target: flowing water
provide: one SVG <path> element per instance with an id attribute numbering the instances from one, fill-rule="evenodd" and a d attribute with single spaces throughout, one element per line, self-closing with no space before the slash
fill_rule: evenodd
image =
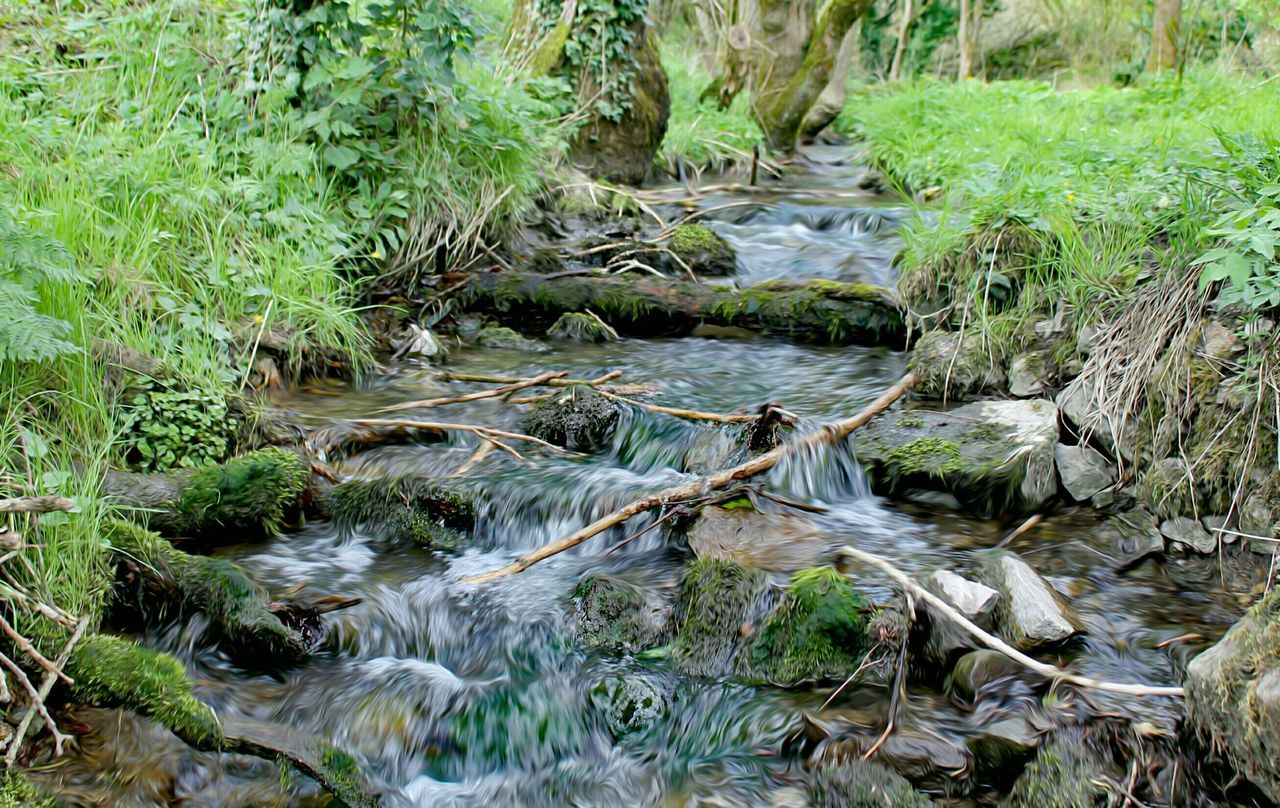
<path id="1" fill-rule="evenodd" d="M 592 572 L 614 571 L 669 599 L 688 553 L 657 529 L 605 555 L 637 522 L 597 538 L 522 573 L 483 587 L 462 586 L 460 577 L 502 566 L 522 553 L 565 534 L 639 495 L 688 479 L 688 469 L 713 464 L 724 437 L 712 427 L 630 409 L 606 450 L 587 457 L 530 452 L 528 465 L 494 452 L 470 475 L 486 493 L 475 532 L 456 553 L 388 545 L 373 534 L 320 522 L 273 540 L 223 550 L 274 592 L 305 583 L 309 592 L 362 598 L 358 606 L 329 616 L 329 637 L 319 653 L 295 669 L 266 673 L 229 658 L 206 639 L 205 623 L 195 618 L 141 638 L 185 662 L 201 696 L 223 716 L 275 723 L 334 742 L 361 756 L 398 803 L 421 806 L 801 806 L 806 744 L 818 726 L 843 738 L 876 738 L 883 727 L 889 689 L 855 686 L 824 708 L 832 686 L 788 690 L 677 676 L 664 663 L 590 655 L 574 645 L 570 596 L 579 579 Z M 801 429 L 856 411 L 903 374 L 904 354 L 878 348 L 809 346 L 758 338 L 690 338 L 589 345 L 558 344 L 545 354 L 459 348 L 449 357 L 451 371 L 528 377 L 554 368 L 584 379 L 621 369 L 625 383 L 653 383 L 668 406 L 726 412 L 775 400 L 802 418 Z M 1191 632 L 1215 639 L 1238 614 L 1239 606 L 1209 561 L 1149 562 L 1121 574 L 1115 549 L 1097 537 L 1092 513 L 1066 512 L 1020 540 L 1018 549 L 1075 602 L 1089 628 L 1087 638 L 1053 660 L 1099 678 L 1175 685 L 1188 658 L 1208 641 L 1164 642 Z M 890 283 L 902 207 L 854 188 L 855 171 L 828 151 L 821 162 L 787 180 L 792 187 L 716 214 L 715 225 L 741 252 L 740 282 L 803 276 Z M 82 752 L 51 775 L 81 805 L 301 805 L 319 797 L 305 780 L 282 783 L 278 769 L 265 761 L 195 752 L 146 722 L 105 711 L 84 711 Z M 1013 525 L 975 520 L 934 499 L 895 504 L 872 495 L 847 445 L 787 461 L 767 477 L 769 490 L 821 507 L 822 550 L 850 543 L 890 557 L 910 572 L 967 567 L 975 551 L 993 545 Z M 955 704 L 929 677 L 911 682 L 893 743 L 901 755 L 917 754 L 921 785 L 973 799 L 992 792 L 971 775 L 948 788 L 940 772 L 984 726 L 1016 711 L 1048 709 L 1042 684 L 1015 676 L 974 705 Z M 333 386 L 304 389 L 283 403 L 308 423 L 370 415 L 381 405 L 481 388 L 440 380 L 421 364 L 392 364 L 354 389 Z M 589 694 L 595 683 L 639 668 L 671 695 L 672 707 L 649 730 L 615 741 Z M 448 443 L 383 447 L 348 460 L 340 470 L 355 478 L 404 473 L 444 476 L 472 456 L 475 440 L 455 435 Z M 435 419 L 520 429 L 520 407 L 490 399 L 432 411 Z M 1088 709 L 1138 715 L 1171 730 L 1181 710 L 1177 702 L 1095 697 Z M 870 572 L 859 583 L 873 599 L 892 603 L 899 595 Z M 703 201 L 708 207 L 743 198 L 723 195 Z"/>

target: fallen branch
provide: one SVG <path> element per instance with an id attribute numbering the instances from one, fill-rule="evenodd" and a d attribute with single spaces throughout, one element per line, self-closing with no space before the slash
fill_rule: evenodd
<path id="1" fill-rule="evenodd" d="M 0 499 L 0 513 L 45 513 L 57 511 L 72 511 L 76 506 L 74 500 L 64 497 L 52 496 L 38 496 L 4 499 Z"/>
<path id="2" fill-rule="evenodd" d="M 40 716 L 53 737 L 55 757 L 62 755 L 62 742 L 71 740 L 70 736 L 65 735 L 59 730 L 47 709 L 40 695 L 22 669 L 6 655 L 0 652 L 0 664 L 8 669 L 27 693 L 32 702 L 31 706 Z"/>
<path id="3" fill-rule="evenodd" d="M 1092 689 L 1138 696 L 1185 696 L 1184 688 L 1102 681 L 1074 674 L 1052 665 L 1035 660 L 980 628 L 944 600 L 918 584 L 887 560 L 882 557 L 845 545 L 839 552 L 842 556 L 875 566 L 914 596 L 922 599 L 935 609 L 949 618 L 968 633 L 988 647 L 1001 653 L 1029 669 L 1049 679 L 1067 682 Z"/>
<path id="4" fill-rule="evenodd" d="M 61 671 L 58 665 L 45 657 L 33 646 L 29 640 L 16 631 L 10 623 L 0 614 L 0 628 L 19 649 L 48 672 L 68 684 L 74 684 L 72 680 Z"/>
<path id="5" fill-rule="evenodd" d="M 597 390 L 599 394 L 609 399 L 625 403 L 651 412 L 669 415 L 689 420 L 698 420 L 722 423 L 748 423 L 756 420 L 761 416 L 748 414 L 731 414 L 727 415 L 701 411 L 674 408 L 643 402 L 603 390 Z"/>
<path id="6" fill-rule="evenodd" d="M 667 504 L 703 496 L 710 491 L 726 487 L 732 483 L 755 476 L 774 467 L 786 457 L 838 442 L 871 420 L 905 394 L 916 382 L 916 375 L 909 372 L 878 398 L 856 415 L 828 426 L 822 430 L 782 445 L 733 468 L 640 498 L 569 535 L 526 554 L 505 567 L 462 579 L 463 584 L 487 583 L 509 575 L 520 573 L 537 563 L 577 545 L 639 514 Z"/>
<path id="7" fill-rule="evenodd" d="M 508 377 L 488 375 L 441 372 L 438 377 L 445 380 L 503 384 L 515 384 L 528 380 L 517 377 Z M 623 372 L 619 370 L 615 370 L 596 379 L 589 380 L 565 378 L 561 375 L 547 380 L 543 385 L 551 387 L 597 386 L 619 378 Z"/>
<path id="8" fill-rule="evenodd" d="M 401 403 L 380 408 L 377 412 L 393 412 L 406 410 L 431 408 L 451 404 L 462 403 L 490 398 L 502 397 L 526 388 L 543 385 L 554 379 L 562 378 L 568 375 L 567 371 L 550 372 L 534 378 L 520 380 L 502 387 L 472 393 L 453 397 L 446 397 Z"/>
<path id="9" fill-rule="evenodd" d="M 500 448 L 510 449 L 498 439 L 502 438 L 531 443 L 563 453 L 564 449 L 546 441 L 529 435 L 476 425 L 421 421 L 389 419 L 350 419 L 346 423 L 358 426 L 387 427 L 409 430 L 438 431 L 458 431 L 473 434 L 482 439 L 494 443 Z"/>
<path id="10" fill-rule="evenodd" d="M 26 734 L 37 712 L 34 702 L 25 713 L 14 734 L 4 758 L 4 764 L 6 768 L 12 767 L 16 761 Z M 59 670 L 66 665 L 76 644 L 81 638 L 89 623 L 89 617 L 80 618 L 72 635 L 56 659 L 54 664 Z M 41 704 L 47 698 L 57 678 L 52 672 L 47 672 L 42 682 L 37 694 Z"/>

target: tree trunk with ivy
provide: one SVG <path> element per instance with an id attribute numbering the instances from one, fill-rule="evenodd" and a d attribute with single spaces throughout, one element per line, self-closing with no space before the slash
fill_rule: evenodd
<path id="1" fill-rule="evenodd" d="M 567 79 L 574 93 L 576 109 L 584 121 L 571 140 L 571 162 L 590 174 L 613 181 L 638 184 L 644 181 L 666 131 L 670 102 L 666 78 L 650 33 L 647 18 L 650 0 L 516 0 L 507 45 L 515 60 L 534 76 L 561 76 Z"/>
<path id="2" fill-rule="evenodd" d="M 1182 0 L 1156 0 L 1154 11 L 1150 50 L 1147 66 L 1148 72 L 1157 72 L 1177 68 L 1179 61 L 1179 42 L 1182 14 Z"/>
<path id="3" fill-rule="evenodd" d="M 716 89 L 721 105 L 727 105 L 739 91 L 751 93 L 753 111 L 764 132 L 769 148 L 781 151 L 792 151 L 799 141 L 805 121 L 827 87 L 839 73 L 838 65 L 842 46 L 852 27 L 871 5 L 869 0 L 738 0 L 733 4 Z"/>

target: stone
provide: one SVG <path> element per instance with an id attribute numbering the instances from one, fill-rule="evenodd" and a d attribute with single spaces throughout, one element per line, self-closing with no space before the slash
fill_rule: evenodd
<path id="1" fill-rule="evenodd" d="M 725 560 L 768 571 L 791 573 L 817 564 L 828 545 L 827 537 L 810 518 L 787 511 L 776 513 L 764 513 L 755 509 L 746 498 L 725 504 L 733 507 L 707 507 L 702 509 L 697 520 L 687 534 L 688 545 L 697 556 Z"/>
<path id="2" fill-rule="evenodd" d="M 1112 541 L 1119 555 L 1124 561 L 1124 566 L 1129 567 L 1146 558 L 1162 554 L 1165 548 L 1165 540 L 1158 528 L 1154 517 L 1146 511 L 1139 509 L 1109 518 L 1098 530 L 1101 536 Z"/>
<path id="3" fill-rule="evenodd" d="M 526 338 L 510 328 L 496 325 L 487 325 L 476 334 L 475 339 L 476 344 L 486 348 L 508 350 L 530 353 L 539 353 L 549 351 L 550 347 L 540 342 Z"/>
<path id="4" fill-rule="evenodd" d="M 1044 356 L 1039 352 L 1030 352 L 1017 356 L 1010 365 L 1008 372 L 1008 388 L 1011 395 L 1022 398 L 1037 396 L 1043 393 L 1045 388 L 1044 371 Z"/>
<path id="5" fill-rule="evenodd" d="M 963 778 L 963 774 L 971 769 L 971 755 L 965 746 L 939 736 L 919 734 L 904 729 L 891 734 L 875 755 L 878 759 L 919 788 L 945 790 Z"/>
<path id="6" fill-rule="evenodd" d="M 590 694 L 592 703 L 600 710 L 611 733 L 616 740 L 628 735 L 645 731 L 667 714 L 670 708 L 670 699 L 668 694 L 647 677 L 631 674 L 609 678 L 592 688 Z"/>
<path id="7" fill-rule="evenodd" d="M 989 629 L 992 616 L 1000 594 L 986 585 L 968 580 L 953 572 L 946 570 L 937 570 L 925 580 L 925 587 L 954 607 L 962 614 L 981 627 Z M 923 608 L 928 616 L 928 633 L 924 650 L 927 658 L 945 665 L 956 654 L 976 647 L 976 642 L 971 635 L 959 628 L 952 620 L 926 604 Z"/>
<path id="8" fill-rule="evenodd" d="M 979 649 L 966 654 L 959 659 L 948 676 L 944 686 L 947 693 L 956 701 L 967 704 L 974 702 L 984 689 L 993 683 L 1018 674 L 1022 669 L 1018 664 L 1000 652 L 990 649 Z"/>
<path id="9" fill-rule="evenodd" d="M 736 256 L 732 247 L 726 239 L 704 224 L 688 223 L 677 226 L 672 233 L 667 246 L 675 257 L 673 271 L 682 274 L 691 270 L 696 276 L 719 277 L 733 275 L 736 271 Z"/>
<path id="10" fill-rule="evenodd" d="M 578 385 L 534 406 L 526 415 L 523 422 L 523 431 L 529 435 L 573 451 L 588 452 L 600 450 L 607 445 L 613 434 L 620 416 L 619 406 L 589 387 Z"/>
<path id="11" fill-rule="evenodd" d="M 1273 802 L 1280 802 L 1280 717 L 1280 589 L 1269 594 L 1256 604 L 1213 646 L 1191 660 L 1185 678 L 1187 717 L 1190 727 L 1203 742 L 1224 756 L 1238 774 L 1247 779 Z"/>
<path id="12" fill-rule="evenodd" d="M 927 398 L 950 401 L 962 401 L 981 393 L 998 391 L 1004 385 L 1004 374 L 981 339 L 975 334 L 960 335 L 953 332 L 933 331 L 925 334 L 915 343 L 908 365 L 917 375 L 916 393 Z"/>
<path id="13" fill-rule="evenodd" d="M 1216 539 L 1220 537 L 1222 543 L 1228 545 L 1232 544 L 1240 538 L 1239 531 L 1234 530 L 1233 519 L 1221 514 L 1202 516 L 1199 523 Z"/>
<path id="14" fill-rule="evenodd" d="M 809 790 L 809 805 L 813 808 L 930 808 L 932 801 L 912 788 L 908 781 L 887 767 L 877 763 L 861 760 L 859 756 L 854 756 L 848 760 L 817 766 Z"/>
<path id="15" fill-rule="evenodd" d="M 573 593 L 574 609 L 572 623 L 577 641 L 586 649 L 614 654 L 634 654 L 657 644 L 663 635 L 666 612 L 658 606 L 651 603 L 639 587 L 618 577 L 602 574 L 588 576 L 580 582 Z"/>
<path id="16" fill-rule="evenodd" d="M 395 358 L 412 357 L 427 360 L 436 360 L 443 359 L 446 353 L 443 343 L 428 329 L 410 323 L 405 327 L 404 331 L 392 344 Z"/>
<path id="17" fill-rule="evenodd" d="M 1280 473 L 1272 473 L 1269 477 L 1254 486 L 1252 490 L 1246 497 L 1241 507 L 1239 520 L 1240 532 L 1254 536 L 1273 537 L 1280 535 Z M 1258 539 L 1249 539 L 1249 548 L 1255 552 L 1271 556 L 1279 545 L 1275 542 Z"/>
<path id="18" fill-rule="evenodd" d="M 1085 445 L 1070 445 L 1058 444 L 1055 448 L 1055 460 L 1062 485 L 1074 501 L 1081 502 L 1085 501 L 1114 484 L 1116 477 L 1114 469 L 1102 454 Z"/>
<path id="19" fill-rule="evenodd" d="M 1217 551 L 1217 540 L 1213 535 L 1206 531 L 1198 520 L 1180 516 L 1165 520 L 1160 523 L 1160 533 L 1175 544 L 1202 554 L 1209 554 Z"/>
<path id="20" fill-rule="evenodd" d="M 1100 784 L 1110 774 L 1102 757 L 1086 740 L 1079 728 L 1069 728 L 1061 731 L 1041 747 L 1035 758 L 1019 776 L 1009 794 L 1000 804 L 1001 808 L 1092 808 L 1104 804 L 1107 793 Z"/>
<path id="21" fill-rule="evenodd" d="M 1133 461 L 1135 454 L 1137 428 L 1133 418 L 1123 424 L 1120 418 L 1106 412 L 1102 407 L 1096 383 L 1091 377 L 1079 376 L 1058 394 L 1056 405 L 1075 428 L 1074 433 L 1080 438 L 1094 441 L 1114 457 L 1121 457 L 1126 461 Z"/>
<path id="22" fill-rule="evenodd" d="M 976 402 L 948 411 L 904 410 L 881 415 L 855 436 L 854 451 L 875 491 L 888 496 L 914 489 L 936 490 L 951 493 L 963 504 L 985 514 L 1036 511 L 1058 491 L 1054 467 L 1054 450 L 1058 436 L 1057 410 L 1052 403 L 1042 399 Z"/>
<path id="23" fill-rule="evenodd" d="M 983 728 L 979 733 L 969 736 L 965 742 L 974 759 L 978 772 L 984 776 L 997 778 L 1008 771 L 1015 770 L 1035 752 L 1040 742 L 1040 733 L 1024 716 L 1014 715 L 995 722 Z"/>
<path id="24" fill-rule="evenodd" d="M 1020 650 L 1027 651 L 1063 642 L 1083 630 L 1078 617 L 1060 594 L 1028 564 L 1014 553 L 1007 551 L 996 551 L 983 560 L 984 581 L 999 591 L 1002 596 L 994 618 L 998 632 L 1002 637 Z"/>

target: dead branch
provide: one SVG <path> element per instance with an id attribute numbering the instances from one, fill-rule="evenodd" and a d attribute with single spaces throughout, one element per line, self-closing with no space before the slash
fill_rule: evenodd
<path id="1" fill-rule="evenodd" d="M 492 398 L 502 397 L 529 387 L 544 385 L 553 379 L 563 378 L 569 374 L 566 370 L 548 373 L 534 378 L 523 379 L 499 388 L 475 392 L 459 396 L 430 399 L 401 403 L 380 408 L 377 412 L 394 412 L 415 409 L 422 409 Z"/>
<path id="2" fill-rule="evenodd" d="M 1074 674 L 1052 665 L 1038 661 L 1024 654 L 997 637 L 981 629 L 944 600 L 918 584 L 886 559 L 880 556 L 845 545 L 839 552 L 843 556 L 876 567 L 914 596 L 922 599 L 988 647 L 1001 653 L 1029 669 L 1049 679 L 1067 682 L 1088 688 L 1137 696 L 1185 696 L 1183 687 L 1148 686 L 1140 684 L 1107 682 Z"/>
<path id="3" fill-rule="evenodd" d="M 761 416 L 748 414 L 731 414 L 727 415 L 701 411 L 674 408 L 643 402 L 603 390 L 597 390 L 601 395 L 609 399 L 625 403 L 651 412 L 670 415 L 690 420 L 699 420 L 723 423 L 748 423 L 756 420 Z"/>
<path id="4" fill-rule="evenodd" d="M 499 448 L 510 449 L 496 439 L 504 438 L 517 441 L 532 443 L 562 453 L 566 450 L 544 440 L 532 436 L 484 426 L 438 422 L 390 419 L 350 419 L 344 423 L 362 427 L 366 426 L 410 430 L 419 430 L 428 432 L 455 431 L 470 433 L 484 440 L 496 443 Z"/>
<path id="5" fill-rule="evenodd" d="M 708 492 L 757 475 L 772 468 L 786 457 L 838 442 L 871 420 L 910 390 L 918 378 L 912 371 L 903 377 L 872 403 L 854 416 L 832 424 L 822 430 L 782 445 L 733 468 L 640 498 L 569 535 L 526 554 L 505 567 L 462 579 L 463 584 L 487 583 L 509 575 L 520 573 L 539 562 L 579 544 L 639 514 L 667 504 L 703 496 Z"/>
<path id="6" fill-rule="evenodd" d="M 45 513 L 57 511 L 72 511 L 76 506 L 74 500 L 64 497 L 52 496 L 37 496 L 6 499 L 0 499 L 0 513 Z"/>
<path id="7" fill-rule="evenodd" d="M 34 704 L 27 710 L 16 729 L 4 759 L 5 766 L 12 768 L 21 750 L 21 745 L 37 711 Z M 59 670 L 66 665 L 75 646 L 83 635 L 89 623 L 89 617 L 85 616 L 78 622 L 72 635 L 56 659 L 54 664 Z M 57 678 L 52 672 L 47 672 L 38 691 L 39 703 L 43 703 L 50 693 Z"/>
<path id="8" fill-rule="evenodd" d="M 0 653 L 0 664 L 9 670 L 27 693 L 32 702 L 31 706 L 38 712 L 54 739 L 54 753 L 56 757 L 62 755 L 62 742 L 71 740 L 70 736 L 64 735 L 58 728 L 49 713 L 39 693 L 31 683 L 23 670 L 5 654 Z"/>
<path id="9" fill-rule="evenodd" d="M 443 372 L 437 375 L 444 380 L 476 382 L 499 384 L 514 384 L 528 380 L 516 377 L 511 377 Z M 616 379 L 622 375 L 622 371 L 616 370 L 595 379 L 589 380 L 558 377 L 549 379 L 545 382 L 545 386 L 554 387 L 568 387 L 584 385 L 594 387 Z"/>
<path id="10" fill-rule="evenodd" d="M 45 657 L 31 644 L 29 640 L 16 631 L 6 618 L 0 615 L 0 628 L 14 643 L 21 651 L 44 668 L 47 672 L 56 676 L 67 684 L 75 684 L 72 680 L 62 672 L 56 664 Z"/>

